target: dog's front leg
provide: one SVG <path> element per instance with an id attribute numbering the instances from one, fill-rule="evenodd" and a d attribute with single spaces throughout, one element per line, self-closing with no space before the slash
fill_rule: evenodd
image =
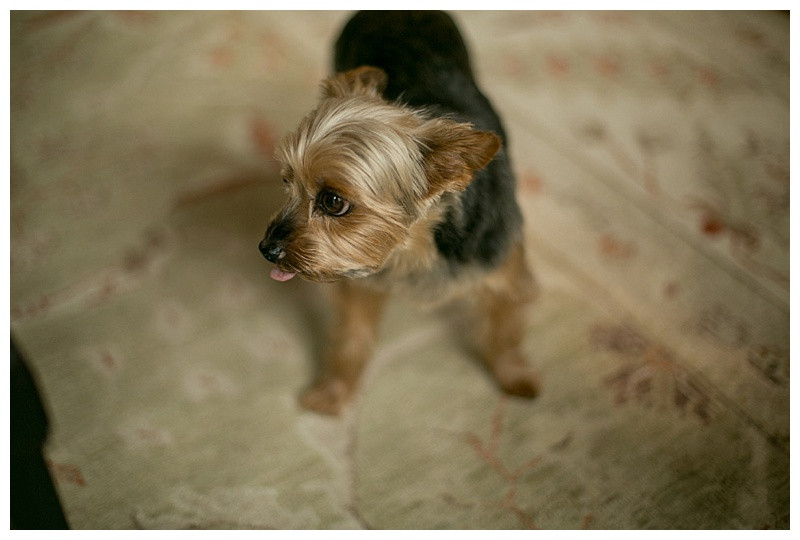
<path id="1" fill-rule="evenodd" d="M 525 332 L 525 314 L 530 303 L 536 296 L 537 288 L 534 280 L 527 266 L 523 248 L 521 244 L 513 248 L 504 264 L 480 285 L 477 296 L 479 301 L 481 321 L 481 330 L 479 334 L 481 355 L 495 379 L 505 393 L 526 397 L 535 397 L 539 392 L 539 378 L 536 372 L 528 363 L 522 350 L 522 344 Z"/>
<path id="2" fill-rule="evenodd" d="M 353 396 L 365 365 L 372 354 L 377 336 L 379 323 L 387 293 L 367 288 L 353 281 L 340 281 L 335 285 L 334 306 L 336 320 L 328 336 L 327 347 L 320 375 L 311 387 L 301 395 L 301 404 L 306 408 L 323 414 L 338 415 Z"/>

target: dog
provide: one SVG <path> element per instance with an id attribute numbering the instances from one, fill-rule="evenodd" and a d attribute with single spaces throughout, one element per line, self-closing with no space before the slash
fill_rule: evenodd
<path id="1" fill-rule="evenodd" d="M 270 277 L 283 282 L 297 275 L 315 282 L 334 282 L 336 315 L 320 375 L 300 398 L 301 406 L 322 414 L 340 414 L 356 392 L 362 371 L 374 348 L 382 308 L 391 293 L 428 303 L 443 302 L 462 296 L 475 305 L 479 355 L 501 389 L 511 395 L 534 397 L 539 391 L 539 378 L 522 353 L 525 312 L 537 289 L 527 263 L 522 241 L 522 216 L 515 197 L 515 181 L 508 153 L 508 138 L 496 112 L 476 84 L 465 43 L 452 18 L 443 12 L 357 12 L 344 26 L 334 46 L 334 75 L 321 82 L 321 101 L 275 149 L 288 196 L 285 205 L 272 218 L 258 249 L 273 266 Z"/>

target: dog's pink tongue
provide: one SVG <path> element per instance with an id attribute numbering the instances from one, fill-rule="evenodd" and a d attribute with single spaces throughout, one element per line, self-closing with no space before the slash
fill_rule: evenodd
<path id="1" fill-rule="evenodd" d="M 271 278 L 282 282 L 287 281 L 294 277 L 296 273 L 290 272 L 285 272 L 277 268 L 273 268 L 270 273 Z"/>

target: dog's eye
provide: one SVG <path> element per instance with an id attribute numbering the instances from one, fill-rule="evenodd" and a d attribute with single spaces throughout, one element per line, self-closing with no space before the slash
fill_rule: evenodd
<path id="1" fill-rule="evenodd" d="M 318 197 L 318 206 L 326 213 L 333 216 L 342 216 L 348 212 L 351 206 L 349 202 L 344 199 L 337 194 L 329 190 L 325 190 L 320 193 Z"/>

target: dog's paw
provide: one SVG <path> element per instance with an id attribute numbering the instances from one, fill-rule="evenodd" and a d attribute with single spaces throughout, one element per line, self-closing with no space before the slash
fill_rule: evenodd
<path id="1" fill-rule="evenodd" d="M 311 388 L 307 390 L 301 395 L 300 400 L 301 406 L 309 410 L 322 414 L 335 416 L 341 413 L 349 401 L 351 396 L 351 391 L 348 387 L 342 380 L 333 378 L 326 378 L 316 382 Z"/>
<path id="2" fill-rule="evenodd" d="M 533 398 L 539 395 L 541 385 L 539 376 L 535 370 L 522 361 L 516 360 L 508 360 L 495 363 L 492 368 L 493 374 L 497 382 L 503 391 L 508 394 L 528 398 Z"/>

